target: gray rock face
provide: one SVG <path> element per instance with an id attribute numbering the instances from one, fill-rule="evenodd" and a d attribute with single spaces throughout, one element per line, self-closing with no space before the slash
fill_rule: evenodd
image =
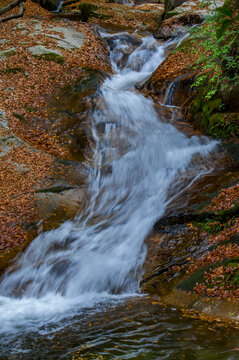
<path id="1" fill-rule="evenodd" d="M 29 48 L 28 49 L 32 55 L 39 56 L 49 54 L 54 54 L 60 56 L 62 56 L 62 53 L 60 51 L 51 49 L 48 49 L 41 45 L 36 45 L 38 46 L 34 46 Z"/>
<path id="2" fill-rule="evenodd" d="M 22 23 L 18 23 L 16 26 L 15 25 L 12 29 L 13 32 L 19 30 L 26 29 L 27 27 L 27 26 L 24 22 L 20 22 Z"/>
<path id="3" fill-rule="evenodd" d="M 0 44 L 4 44 L 9 42 L 9 40 L 5 39 L 0 39 Z"/>
<path id="4" fill-rule="evenodd" d="M 6 112 L 2 109 L 0 109 L 0 128 L 7 129 L 7 130 L 9 129 L 8 124 L 8 119 L 6 115 Z"/>
<path id="5" fill-rule="evenodd" d="M 1 51 L 0 54 L 0 60 L 3 60 L 7 58 L 8 57 L 12 56 L 16 54 L 16 48 L 12 47 L 14 48 L 12 48 L 5 50 Z"/>
<path id="6" fill-rule="evenodd" d="M 64 27 L 54 27 L 50 29 L 52 31 L 61 33 L 64 37 L 65 38 L 61 38 L 60 36 L 53 34 L 46 34 L 46 36 L 57 39 L 58 41 L 57 45 L 62 48 L 69 50 L 76 48 L 81 48 L 84 42 L 84 37 L 83 33 L 79 32 L 72 28 L 73 29 L 68 29 Z"/>
<path id="7" fill-rule="evenodd" d="M 33 27 L 35 31 L 43 31 L 42 25 L 40 21 L 36 20 L 29 20 L 33 23 Z"/>

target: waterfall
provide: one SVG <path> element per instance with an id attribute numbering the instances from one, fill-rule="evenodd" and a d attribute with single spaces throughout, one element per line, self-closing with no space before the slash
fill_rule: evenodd
<path id="1" fill-rule="evenodd" d="M 117 57 L 113 48 L 111 56 L 116 73 L 112 77 L 105 80 L 101 88 L 101 99 L 92 116 L 92 129 L 94 138 L 92 168 L 89 177 L 89 192 L 91 200 L 83 212 L 57 229 L 42 234 L 33 241 L 25 252 L 17 261 L 13 268 L 6 272 L 0 283 L 0 319 L 3 331 L 11 330 L 15 331 L 24 325 L 36 327 L 47 321 L 56 321 L 68 314 L 107 299 L 117 299 L 139 293 L 139 284 L 146 252 L 144 241 L 156 221 L 164 214 L 167 204 L 179 193 L 199 177 L 210 170 L 209 154 L 214 148 L 216 143 L 204 137 L 187 137 L 170 124 L 163 123 L 158 117 L 151 100 L 134 91 L 134 85 L 150 75 L 164 59 L 164 45 L 160 45 L 152 36 L 147 36 L 142 42 L 129 56 L 124 68 L 120 71 L 116 64 Z M 119 35 L 115 34 L 115 41 L 119 47 Z"/>

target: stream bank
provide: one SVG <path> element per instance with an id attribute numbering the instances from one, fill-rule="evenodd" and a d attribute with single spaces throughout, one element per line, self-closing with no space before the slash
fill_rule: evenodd
<path id="1" fill-rule="evenodd" d="M 190 188 L 191 194 L 171 205 L 168 210 L 168 218 L 159 220 L 148 240 L 149 252 L 145 267 L 145 273 L 142 280 L 142 289 L 147 292 L 160 294 L 163 302 L 171 305 L 193 309 L 215 317 L 238 320 L 238 259 L 239 249 L 238 244 L 239 220 L 238 163 L 238 103 L 235 99 L 238 95 L 237 82 L 233 83 L 230 77 L 237 76 L 237 70 L 231 71 L 231 75 L 224 80 L 224 69 L 219 73 L 217 83 L 211 79 L 213 75 L 208 69 L 207 59 L 201 54 L 206 51 L 204 42 L 200 37 L 206 36 L 215 42 L 215 35 L 210 34 L 213 25 L 215 30 L 216 24 L 209 21 L 201 24 L 210 13 L 210 6 L 204 8 L 195 2 L 186 2 L 168 13 L 155 35 L 159 39 L 172 39 L 180 35 L 186 34 L 190 26 L 197 26 L 190 36 L 175 50 L 168 57 L 158 68 L 147 82 L 139 87 L 144 92 L 162 106 L 169 108 L 174 115 L 174 125 L 180 124 L 191 123 L 196 131 L 221 139 L 221 147 L 228 154 L 223 166 L 220 162 L 215 166 L 216 171 L 206 181 L 198 184 L 200 195 L 196 186 Z M 238 44 L 234 41 L 233 48 L 229 50 L 232 55 L 238 50 Z M 213 56 L 213 51 L 210 47 L 209 58 Z M 224 89 L 224 81 L 229 85 Z M 220 1 L 217 6 L 223 5 Z M 225 169 L 222 173 L 221 166 Z"/>
<path id="2" fill-rule="evenodd" d="M 88 24 L 55 19 L 52 14 L 35 3 L 28 1 L 25 6 L 26 10 L 23 19 L 9 21 L 0 25 L 1 43 L 0 60 L 1 64 L 0 101 L 0 145 L 1 167 L 1 207 L 0 224 L 1 228 L 0 251 L 0 273 L 4 271 L 19 252 L 24 250 L 31 241 L 38 233 L 60 225 L 64 221 L 75 216 L 86 200 L 86 181 L 87 175 L 81 164 L 84 157 L 83 155 L 89 147 L 90 133 L 85 120 L 91 100 L 90 96 L 94 94 L 111 68 L 107 49 L 95 28 Z M 8 4 L 7 0 L 2 5 Z"/>

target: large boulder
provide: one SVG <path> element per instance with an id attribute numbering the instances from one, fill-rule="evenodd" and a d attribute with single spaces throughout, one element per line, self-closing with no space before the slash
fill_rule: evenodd
<path id="1" fill-rule="evenodd" d="M 173 9 L 179 6 L 185 2 L 187 0 L 165 0 L 165 14 L 166 14 Z"/>
<path id="2" fill-rule="evenodd" d="M 187 14 L 180 14 L 173 17 L 165 20 L 154 34 L 154 37 L 158 39 L 166 40 L 178 37 L 183 35 L 186 34 L 193 25 L 201 24 L 204 20 L 204 16 L 201 16 L 201 14 L 194 13 L 191 13 Z"/>

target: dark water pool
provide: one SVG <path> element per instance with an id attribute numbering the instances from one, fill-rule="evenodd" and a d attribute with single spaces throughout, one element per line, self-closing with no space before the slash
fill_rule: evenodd
<path id="1" fill-rule="evenodd" d="M 154 360 L 158 359 L 179 360 L 239 360 L 239 331 L 231 326 L 224 326 L 216 322 L 210 322 L 184 317 L 181 311 L 175 309 L 164 307 L 160 304 L 157 298 L 149 297 L 141 297 L 134 299 L 130 299 L 121 304 L 110 306 L 106 309 L 104 304 L 94 311 L 88 310 L 73 319 L 65 319 L 61 329 L 54 330 L 54 324 L 49 328 L 41 328 L 39 332 L 24 333 L 12 339 L 3 339 L 0 349 L 0 359 L 37 359 L 41 360 L 60 359 L 75 359 L 81 360 L 97 359 L 101 360 L 116 359 Z"/>

